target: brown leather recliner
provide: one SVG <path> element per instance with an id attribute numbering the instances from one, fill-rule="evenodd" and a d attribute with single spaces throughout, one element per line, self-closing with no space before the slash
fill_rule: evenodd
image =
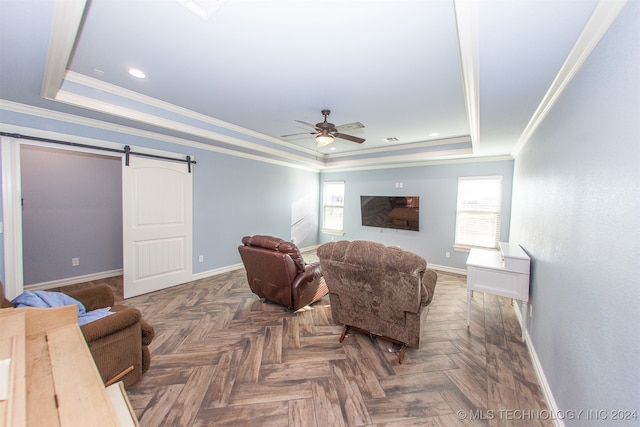
<path id="1" fill-rule="evenodd" d="M 81 302 L 87 311 L 108 307 L 115 313 L 80 326 L 81 330 L 100 374 L 105 383 L 115 379 L 123 381 L 126 387 L 139 380 L 144 372 L 148 371 L 150 364 L 150 352 L 148 347 L 154 336 L 154 329 L 143 319 L 138 309 L 115 304 L 115 297 L 113 289 L 108 285 L 98 285 L 76 290 L 62 292 Z M 12 303 L 4 297 L 2 284 L 0 282 L 0 308 L 7 308 L 14 307 Z M 126 372 L 124 376 L 119 376 Z"/>
<path id="2" fill-rule="evenodd" d="M 261 298 L 278 303 L 294 310 L 299 309 L 313 303 L 326 295 L 328 291 L 318 262 L 306 264 L 296 244 L 271 236 L 257 235 L 242 237 L 242 245 L 238 247 L 239 252 L 246 270 L 248 282 L 252 291 Z"/>
<path id="3" fill-rule="evenodd" d="M 415 254 L 396 247 L 387 247 L 380 243 L 356 240 L 351 242 L 347 241 L 331 242 L 321 245 L 317 252 L 329 292 L 333 321 L 345 325 L 340 341 L 342 342 L 349 330 L 353 329 L 386 339 L 400 345 L 399 362 L 404 358 L 405 346 L 418 349 L 427 305 L 431 304 L 437 279 L 437 273 L 427 268 L 427 263 L 425 259 Z"/>

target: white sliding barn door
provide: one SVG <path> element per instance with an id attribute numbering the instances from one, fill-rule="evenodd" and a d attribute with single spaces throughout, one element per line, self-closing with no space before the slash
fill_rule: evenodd
<path id="1" fill-rule="evenodd" d="M 192 280 L 192 176 L 184 162 L 174 162 L 131 156 L 126 167 L 123 157 L 123 257 L 124 283 L 123 287 L 124 299 L 184 283 Z"/>

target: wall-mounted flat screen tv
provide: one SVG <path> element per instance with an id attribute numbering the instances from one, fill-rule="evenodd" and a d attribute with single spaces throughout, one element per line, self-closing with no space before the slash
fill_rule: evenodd
<path id="1" fill-rule="evenodd" d="M 362 225 L 366 226 L 407 230 L 419 231 L 419 196 L 360 196 Z"/>

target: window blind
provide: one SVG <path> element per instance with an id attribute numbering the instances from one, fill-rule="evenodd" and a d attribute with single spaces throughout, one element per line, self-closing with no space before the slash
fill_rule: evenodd
<path id="1" fill-rule="evenodd" d="M 323 232 L 330 234 L 343 234 L 344 222 L 343 216 L 344 214 L 344 193 L 345 183 L 341 181 L 339 182 L 325 182 L 323 186 Z"/>
<path id="2" fill-rule="evenodd" d="M 455 247 L 459 249 L 468 249 L 473 247 L 490 248 L 497 248 L 500 235 L 502 196 L 502 176 L 494 176 L 490 177 L 459 177 L 458 184 L 457 209 L 455 239 Z"/>

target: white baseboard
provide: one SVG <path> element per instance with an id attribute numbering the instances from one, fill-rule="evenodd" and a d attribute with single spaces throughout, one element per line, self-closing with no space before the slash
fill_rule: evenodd
<path id="1" fill-rule="evenodd" d="M 311 251 L 315 251 L 314 252 L 318 249 L 320 245 L 313 245 L 303 248 L 299 248 L 299 250 L 302 254 L 303 253 Z"/>
<path id="2" fill-rule="evenodd" d="M 43 290 L 71 285 L 122 275 L 124 271 L 121 269 L 120 269 L 61 279 L 24 286 L 24 290 L 34 291 L 37 290 Z M 202 272 L 193 274 L 191 280 L 197 280 L 215 276 L 225 273 L 244 268 L 244 264 L 240 263 Z M 457 268 L 432 264 L 428 264 L 428 268 L 436 270 L 455 274 L 466 275 L 466 270 Z M 318 245 L 300 249 L 301 253 L 317 249 Z"/>
<path id="3" fill-rule="evenodd" d="M 466 276 L 467 274 L 467 270 L 465 269 L 458 268 L 439 265 L 428 263 L 427 267 L 434 270 L 451 273 L 453 274 L 457 274 Z"/>
<path id="4" fill-rule="evenodd" d="M 122 275 L 123 273 L 123 269 L 114 270 L 80 276 L 78 276 L 33 284 L 24 286 L 24 290 L 34 291 L 37 290 L 43 290 L 71 285 L 81 283 Z"/>
<path id="5" fill-rule="evenodd" d="M 193 281 L 211 277 L 244 268 L 244 264 L 240 263 L 223 267 L 198 273 L 192 275 L 192 279 Z"/>
<path id="6" fill-rule="evenodd" d="M 527 329 L 523 331 L 523 332 L 528 351 L 540 386 L 551 418 L 555 427 L 564 427 L 564 421 L 555 416 L 559 411 L 556 403 L 538 357 Z M 517 318 L 522 329 L 522 319 L 521 310 L 517 301 L 513 306 Z"/>
<path id="7" fill-rule="evenodd" d="M 235 264 L 203 272 L 192 274 L 192 280 L 198 280 L 219 275 L 225 273 L 233 271 L 240 269 L 244 269 L 244 264 L 240 263 Z M 315 252 L 320 245 L 314 245 L 303 248 L 299 248 L 300 252 L 304 254 L 306 252 L 313 251 Z"/>

